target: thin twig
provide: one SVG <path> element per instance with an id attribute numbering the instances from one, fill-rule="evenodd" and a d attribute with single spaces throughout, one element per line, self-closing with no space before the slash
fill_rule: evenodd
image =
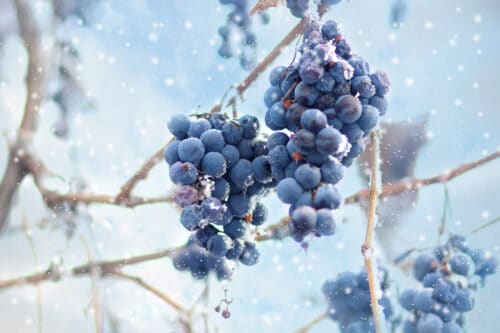
<path id="1" fill-rule="evenodd" d="M 176 310 L 184 315 L 188 315 L 188 310 L 174 300 L 169 296 L 153 286 L 144 281 L 142 278 L 125 273 L 119 270 L 113 272 L 111 276 L 120 278 L 131 281 L 135 283 L 150 292 L 158 297 L 168 304 Z"/>
<path id="2" fill-rule="evenodd" d="M 486 228 L 499 222 L 500 222 L 500 217 L 498 217 L 494 219 L 474 229 L 473 229 L 471 233 L 476 233 Z"/>
<path id="3" fill-rule="evenodd" d="M 37 255 L 32 235 L 28 227 L 27 221 L 25 216 L 23 216 L 22 228 L 25 236 L 30 246 L 35 265 L 35 269 L 38 269 L 39 265 L 38 255 Z M 42 331 L 42 302 L 41 287 L 38 285 L 36 289 L 36 298 L 38 326 L 38 332 L 41 333 Z"/>
<path id="4" fill-rule="evenodd" d="M 103 333 L 103 320 L 100 306 L 99 297 L 98 287 L 99 271 L 94 267 L 92 266 L 90 274 L 92 285 L 92 293 L 91 297 L 90 306 L 93 312 L 95 325 L 96 333 Z M 92 256 L 89 245 L 85 238 L 82 238 L 83 243 L 86 251 L 88 263 L 92 263 L 93 261 Z"/>
<path id="5" fill-rule="evenodd" d="M 369 210 L 365 238 L 361 248 L 367 273 L 370 295 L 371 305 L 376 333 L 381 333 L 381 325 L 378 308 L 378 299 L 376 293 L 378 287 L 376 284 L 377 279 L 376 278 L 373 266 L 373 260 L 372 256 L 373 252 L 372 245 L 376 220 L 376 214 L 378 195 L 379 146 L 379 140 L 376 130 L 371 135 L 372 148 L 371 155 L 371 172 L 370 187 Z"/>
<path id="6" fill-rule="evenodd" d="M 121 188 L 119 192 L 113 200 L 117 203 L 121 203 L 128 202 L 130 198 L 130 194 L 140 180 L 146 179 L 148 175 L 151 170 L 156 165 L 162 160 L 163 152 L 165 146 L 160 149 L 145 162 Z M 167 145 L 175 139 L 171 138 L 167 144 Z"/>
<path id="7" fill-rule="evenodd" d="M 448 220 L 448 214 L 451 209 L 450 205 L 451 205 L 450 197 L 447 185 L 448 184 L 444 183 L 444 199 L 443 210 L 441 218 L 441 223 L 439 228 L 438 231 L 439 236 L 443 235 L 444 231 L 445 232 L 447 220 Z"/>
<path id="8" fill-rule="evenodd" d="M 294 332 L 297 333 L 306 333 L 312 328 L 327 318 L 327 317 L 326 313 L 322 313 L 316 317 L 306 324 L 302 326 Z"/>

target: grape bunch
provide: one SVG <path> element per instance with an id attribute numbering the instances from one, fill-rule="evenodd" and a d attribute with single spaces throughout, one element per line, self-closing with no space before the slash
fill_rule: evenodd
<path id="1" fill-rule="evenodd" d="M 370 297 L 370 295 L 367 272 L 363 269 L 360 273 L 346 272 L 340 273 L 335 280 L 328 280 L 323 284 L 322 291 L 328 302 L 328 306 L 327 313 L 328 317 L 337 322 L 342 333 L 375 333 L 375 329 Z M 386 269 L 379 269 L 378 274 L 382 296 L 378 302 L 383 308 L 383 312 L 386 319 L 389 321 L 393 318 L 393 310 L 391 302 L 388 296 L 389 281 Z"/>
<path id="2" fill-rule="evenodd" d="M 306 16 L 308 12 L 310 5 L 310 0 L 287 0 L 286 2 L 287 6 L 294 17 L 302 18 Z M 340 0 L 321 0 L 320 4 L 329 5 L 334 5 L 342 1 Z"/>
<path id="3" fill-rule="evenodd" d="M 252 23 L 252 19 L 249 14 L 249 9 L 248 0 L 218 0 L 222 5 L 234 5 L 232 11 L 228 14 L 226 24 L 219 28 L 218 32 L 222 39 L 222 44 L 218 50 L 218 54 L 224 58 L 232 58 L 235 54 L 239 55 L 241 67 L 248 70 L 254 66 L 256 59 L 256 52 L 257 38 L 255 34 L 251 29 Z M 265 25 L 270 19 L 267 13 L 262 12 L 258 14 Z"/>
<path id="4" fill-rule="evenodd" d="M 178 251 L 173 257 L 173 264 L 176 269 L 182 271 L 190 271 L 192 277 L 198 280 L 205 279 L 212 270 L 215 273 L 218 280 L 228 279 L 231 273 L 231 269 L 225 259 L 216 256 L 209 253 L 204 249 L 197 245 L 191 237 L 187 244 Z"/>
<path id="5" fill-rule="evenodd" d="M 478 282 L 484 285 L 486 277 L 494 273 L 498 264 L 496 259 L 484 250 L 471 249 L 462 235 L 451 235 L 445 245 L 436 247 L 432 254 L 425 253 L 418 256 L 414 263 L 414 277 L 423 284 L 423 289 L 416 290 L 408 289 L 401 293 L 399 300 L 403 308 L 411 313 L 409 319 L 405 321 L 403 328 L 404 333 L 457 333 L 464 332 L 465 319 L 463 313 L 473 310 L 474 304 L 473 291 L 477 289 Z"/>
<path id="6" fill-rule="evenodd" d="M 292 221 L 289 225 L 291 236 L 300 243 L 309 234 L 324 236 L 333 234 L 336 226 L 331 211 L 341 206 L 342 198 L 335 185 L 343 178 L 344 172 L 343 166 L 349 167 L 364 149 L 363 141 L 378 124 L 381 116 L 385 114 L 387 107 L 385 96 L 389 88 L 388 75 L 382 71 L 377 71 L 371 74 L 368 63 L 360 57 L 353 54 L 348 44 L 341 34 L 336 21 L 328 20 L 321 26 L 313 20 L 304 30 L 304 42 L 300 48 L 301 55 L 298 62 L 287 67 L 281 66 L 275 68 L 271 71 L 269 79 L 270 85 L 264 95 L 264 102 L 268 110 L 265 115 L 266 125 L 275 132 L 268 138 L 267 145 L 269 152 L 267 158 L 273 179 L 279 182 L 277 189 L 277 195 L 283 202 L 291 205 L 289 213 Z M 278 132 L 284 129 L 294 133 Z"/>
<path id="7" fill-rule="evenodd" d="M 263 176 L 265 165 L 261 163 L 267 153 L 266 143 L 263 139 L 259 139 L 260 125 L 256 117 L 247 114 L 236 120 L 231 119 L 223 113 L 202 114 L 193 120 L 183 114 L 175 114 L 168 122 L 168 128 L 175 138 L 164 150 L 164 159 L 170 165 L 169 175 L 173 183 L 178 185 L 172 199 L 183 209 L 179 220 L 185 228 L 193 233 L 193 241 L 216 257 L 238 260 L 244 265 L 253 265 L 257 262 L 259 254 L 252 240 L 252 227 L 258 226 L 264 223 L 267 213 L 266 208 L 257 201 L 275 185 L 270 177 Z"/>

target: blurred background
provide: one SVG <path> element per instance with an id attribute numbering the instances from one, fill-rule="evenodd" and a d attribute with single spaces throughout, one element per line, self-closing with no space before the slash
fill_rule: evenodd
<path id="1" fill-rule="evenodd" d="M 61 191 L 74 190 L 113 194 L 169 138 L 166 121 L 175 112 L 208 111 L 230 86 L 243 80 L 248 72 L 240 67 L 238 59 L 222 59 L 216 52 L 222 42 L 216 30 L 224 24 L 229 9 L 216 0 L 196 1 L 73 0 L 27 1 L 42 32 L 37 41 L 46 50 L 55 67 L 47 82 L 47 98 L 41 103 L 39 124 L 31 147 L 57 176 L 47 178 L 47 187 Z M 500 114 L 494 102 L 500 82 L 499 55 L 500 4 L 493 0 L 397 1 L 406 5 L 405 13 L 394 12 L 393 1 L 350 0 L 333 6 L 324 17 L 338 20 L 355 53 L 365 58 L 373 69 L 384 69 L 391 77 L 390 107 L 385 119 L 388 135 L 382 142 L 389 150 L 383 158 L 403 159 L 398 167 L 386 168 L 388 180 L 433 176 L 500 149 Z M 237 267 L 231 282 L 220 283 L 211 277 L 207 314 L 213 332 L 291 332 L 322 312 L 327 307 L 320 290 L 323 281 L 345 270 L 359 271 L 363 264 L 360 247 L 364 237 L 365 215 L 358 205 L 349 205 L 335 212 L 338 223 L 337 235 L 311 241 L 307 252 L 291 239 L 259 243 L 260 261 L 255 267 Z M 89 251 L 93 260 L 122 258 L 184 244 L 189 234 L 178 221 L 179 211 L 165 204 L 143 206 L 133 209 L 107 205 L 77 206 L 72 212 L 47 209 L 31 177 L 25 178 L 14 196 L 9 216 L 0 233 L 0 281 L 47 268 L 54 259 L 66 267 L 87 263 Z M 129 282 L 112 279 L 93 280 L 85 276 L 41 284 L 42 332 L 95 332 L 92 304 L 97 297 L 107 332 L 180 332 L 177 315 L 167 304 Z M 424 188 L 415 196 L 393 198 L 382 206 L 376 258 L 386 265 L 402 290 L 414 280 L 404 271 L 389 262 L 408 248 L 436 245 L 444 201 L 442 184 Z M 26 97 L 25 74 L 29 56 L 21 38 L 13 0 L 0 0 L 0 131 L 3 135 L 0 147 L 0 172 L 8 166 L 8 141 L 15 136 L 22 117 Z M 448 231 L 469 235 L 474 228 L 499 216 L 500 185 L 499 161 L 495 161 L 449 182 L 450 211 Z M 206 284 L 192 279 L 189 273 L 176 271 L 168 258 L 128 267 L 126 271 L 140 276 L 187 307 L 194 302 Z M 0 291 L 0 321 L 3 332 L 37 332 L 37 290 L 33 285 Z M 485 289 L 477 291 L 475 309 L 467 315 L 469 332 L 495 332 L 500 299 L 492 296 L 500 287 L 499 277 L 493 275 Z M 257 58 L 263 58 L 298 21 L 285 7 L 269 8 L 270 23 L 252 25 L 258 41 Z M 262 100 L 271 66 L 246 93 L 237 111 L 263 116 L 266 110 Z M 136 190 L 137 196 L 165 195 L 171 187 L 166 164 L 160 164 Z M 484 248 L 499 257 L 498 224 L 468 237 L 472 246 Z M 346 196 L 369 184 L 362 167 L 351 167 L 339 188 Z M 225 288 L 234 299 L 231 319 L 226 320 L 212 310 L 224 296 Z M 264 201 L 270 212 L 269 223 L 277 222 L 289 210 L 271 195 Z M 337 324 L 325 320 L 310 332 L 337 332 Z M 294 43 L 272 65 L 289 64 L 294 55 Z M 39 264 L 37 268 L 26 232 L 31 236 Z M 393 24 L 395 16 L 404 23 L 396 29 Z"/>

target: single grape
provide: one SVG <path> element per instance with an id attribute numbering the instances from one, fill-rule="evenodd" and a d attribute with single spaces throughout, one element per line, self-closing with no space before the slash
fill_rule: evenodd
<path id="1" fill-rule="evenodd" d="M 316 193 L 315 202 L 316 207 L 319 208 L 336 209 L 341 205 L 342 201 L 342 197 L 336 187 L 330 184 L 324 184 L 319 187 Z"/>
<path id="2" fill-rule="evenodd" d="M 294 92 L 294 95 L 297 102 L 305 106 L 312 106 L 318 97 L 320 92 L 316 89 L 314 85 L 312 85 L 308 84 L 303 81 L 296 85 Z"/>
<path id="3" fill-rule="evenodd" d="M 182 185 L 190 185 L 196 182 L 198 174 L 196 167 L 192 164 L 188 162 L 176 162 L 170 167 L 169 174 L 171 179 L 175 184 Z"/>
<path id="4" fill-rule="evenodd" d="M 318 233 L 322 236 L 329 236 L 334 234 L 336 226 L 334 217 L 332 211 L 328 209 L 321 209 L 317 211 L 317 220 L 315 229 L 316 229 Z"/>
<path id="5" fill-rule="evenodd" d="M 321 173 L 319 168 L 308 164 L 303 164 L 297 168 L 294 175 L 296 180 L 304 189 L 309 190 L 314 188 L 318 186 L 321 180 Z"/>
<path id="6" fill-rule="evenodd" d="M 200 139 L 204 146 L 206 152 L 219 152 L 224 148 L 225 144 L 224 139 L 220 130 L 214 129 L 210 129 L 201 134 Z"/>
<path id="7" fill-rule="evenodd" d="M 226 161 L 228 169 L 232 168 L 240 158 L 240 153 L 237 147 L 232 145 L 226 145 L 220 152 L 224 157 Z"/>
<path id="8" fill-rule="evenodd" d="M 178 151 L 179 158 L 183 161 L 192 163 L 196 165 L 201 161 L 205 154 L 205 148 L 203 144 L 199 138 L 191 137 L 184 140 L 179 144 Z"/>
<path id="9" fill-rule="evenodd" d="M 279 182 L 277 189 L 277 194 L 281 201 L 290 204 L 294 204 L 300 197 L 304 191 L 300 184 L 293 178 L 286 178 Z"/>
<path id="10" fill-rule="evenodd" d="M 280 88 L 275 86 L 270 86 L 266 91 L 264 95 L 264 104 L 269 108 L 275 103 L 279 101 L 280 101 L 283 96 L 283 95 Z"/>
<path id="11" fill-rule="evenodd" d="M 242 220 L 237 218 L 233 218 L 233 219 L 230 223 L 225 225 L 224 228 L 224 233 L 231 237 L 233 239 L 240 238 L 244 237 L 244 236 L 246 232 L 246 224 L 247 223 Z"/>
<path id="12" fill-rule="evenodd" d="M 242 140 L 243 136 L 243 129 L 240 125 L 235 123 L 231 121 L 228 121 L 222 126 L 221 131 L 225 141 L 227 145 L 228 144 L 236 145 L 237 144 Z"/>
<path id="13" fill-rule="evenodd" d="M 337 23 L 335 21 L 331 20 L 326 20 L 323 24 L 321 28 L 321 32 L 326 39 L 331 40 L 335 39 L 335 38 L 341 33 Z"/>
<path id="14" fill-rule="evenodd" d="M 300 122 L 302 127 L 310 132 L 317 133 L 326 127 L 327 123 L 327 119 L 324 113 L 317 109 L 308 109 L 302 114 Z"/>
<path id="15" fill-rule="evenodd" d="M 336 129 L 332 127 L 326 127 L 319 132 L 316 137 L 316 148 L 318 152 L 324 154 L 329 155 L 344 151 L 347 149 L 347 141 L 345 137 Z"/>
<path id="16" fill-rule="evenodd" d="M 371 80 L 376 89 L 376 93 L 377 95 L 382 97 L 388 93 L 390 86 L 390 84 L 388 76 L 384 71 L 376 71 L 375 73 L 371 74 L 370 75 Z"/>
<path id="17" fill-rule="evenodd" d="M 336 101 L 335 106 L 335 111 L 338 118 L 344 123 L 349 124 L 356 122 L 361 116 L 362 108 L 361 104 L 358 99 L 350 95 L 343 95 Z"/>
<path id="18" fill-rule="evenodd" d="M 190 123 L 190 125 L 188 129 L 188 133 L 187 133 L 189 137 L 193 137 L 200 138 L 202 134 L 212 128 L 210 123 L 207 119 L 201 118 Z"/>
<path id="19" fill-rule="evenodd" d="M 222 257 L 225 256 L 228 251 L 232 246 L 232 241 L 229 237 L 224 234 L 219 233 L 213 236 L 208 240 L 207 245 L 207 250 L 212 254 L 218 257 Z"/>
<path id="20" fill-rule="evenodd" d="M 247 188 L 253 184 L 255 180 L 252 164 L 249 160 L 241 159 L 229 170 L 229 176 L 232 181 L 238 186 L 243 189 Z"/>
<path id="21" fill-rule="evenodd" d="M 166 146 L 163 152 L 163 157 L 166 162 L 170 165 L 174 164 L 175 162 L 180 161 L 180 159 L 178 155 L 178 148 L 180 144 L 180 142 L 182 141 L 176 140 Z"/>
<path id="22" fill-rule="evenodd" d="M 208 175 L 213 177 L 218 178 L 222 177 L 226 172 L 227 167 L 227 163 L 224 157 L 221 153 L 217 152 L 209 152 L 204 156 L 201 164 L 201 168 L 204 173 Z"/>
<path id="23" fill-rule="evenodd" d="M 302 130 L 297 131 L 293 137 L 293 142 L 298 152 L 302 154 L 308 154 L 314 152 L 315 148 L 315 137 L 314 133 L 304 129 L 300 129 Z"/>
<path id="24" fill-rule="evenodd" d="M 202 210 L 201 206 L 197 205 L 191 205 L 184 208 L 181 214 L 180 221 L 181 223 L 187 230 L 192 231 L 198 228 L 203 219 Z"/>
<path id="25" fill-rule="evenodd" d="M 460 275 L 467 276 L 467 275 L 469 271 L 469 260 L 467 256 L 463 254 L 459 254 L 452 256 L 450 259 L 450 265 L 453 272 Z"/>
<path id="26" fill-rule="evenodd" d="M 227 208 L 219 199 L 213 197 L 209 197 L 204 200 L 201 205 L 202 209 L 202 214 L 203 218 L 209 222 L 218 224 L 222 220 Z"/>
<path id="27" fill-rule="evenodd" d="M 186 186 L 181 186 L 176 189 L 173 198 L 174 198 L 174 202 L 178 204 L 179 206 L 184 207 L 193 204 L 197 202 L 199 198 L 198 191 L 194 187 L 184 185 Z"/>
<path id="28" fill-rule="evenodd" d="M 245 265 L 250 266 L 254 266 L 257 262 L 259 257 L 259 253 L 253 243 L 245 242 L 245 247 L 242 253 L 239 258 L 240 262 Z"/>
<path id="29" fill-rule="evenodd" d="M 339 163 L 337 159 L 330 159 L 330 160 L 322 165 L 320 169 L 321 173 L 321 180 L 324 182 L 329 183 L 334 185 L 335 184 L 339 182 L 344 176 L 344 170 L 342 164 Z"/>
<path id="30" fill-rule="evenodd" d="M 178 113 L 179 114 L 174 114 L 169 120 L 167 123 L 167 126 L 170 132 L 178 139 L 183 139 L 187 137 L 189 127 L 190 127 L 191 122 L 188 116 L 184 114 Z"/>
<path id="31" fill-rule="evenodd" d="M 378 124 L 380 119 L 379 112 L 375 107 L 368 105 L 364 105 L 363 104 L 361 117 L 359 118 L 357 122 L 358 126 L 362 129 L 366 137 L 377 125 Z"/>
<path id="32" fill-rule="evenodd" d="M 251 140 L 256 138 L 259 133 L 260 129 L 260 124 L 257 117 L 256 117 L 252 115 L 245 115 L 241 117 L 238 120 L 243 130 L 242 134 L 243 138 L 244 139 Z"/>

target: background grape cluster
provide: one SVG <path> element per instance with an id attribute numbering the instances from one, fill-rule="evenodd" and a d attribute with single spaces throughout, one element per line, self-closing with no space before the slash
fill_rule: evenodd
<path id="1" fill-rule="evenodd" d="M 348 167 L 365 150 L 363 141 L 378 124 L 381 116 L 385 114 L 387 107 L 386 95 L 389 89 L 389 82 L 387 74 L 381 71 L 371 73 L 368 63 L 360 57 L 353 54 L 348 43 L 342 35 L 336 22 L 328 19 L 322 26 L 316 21 L 312 21 L 304 30 L 304 41 L 299 49 L 301 54 L 298 61 L 286 67 L 280 66 L 273 69 L 269 79 L 271 85 L 264 94 L 264 104 L 269 108 L 265 115 L 265 120 L 268 127 L 275 131 L 286 129 L 293 133 L 275 132 L 268 138 L 267 145 L 269 151 L 268 158 L 274 180 L 279 181 L 277 188 L 278 197 L 285 203 L 290 204 L 290 228 L 291 236 L 300 243 L 308 234 L 323 236 L 334 234 L 336 224 L 330 211 L 341 206 L 342 198 L 335 185 L 343 178 L 343 166 Z"/>
<path id="2" fill-rule="evenodd" d="M 222 44 L 218 50 L 218 54 L 224 58 L 230 58 L 236 55 L 239 56 L 241 67 L 248 70 L 255 65 L 257 54 L 257 38 L 255 34 L 252 30 L 252 23 L 254 20 L 249 13 L 249 4 L 248 0 L 218 0 L 222 5 L 233 5 L 231 12 L 227 15 L 227 19 L 224 26 L 220 27 L 218 32 L 222 39 Z M 257 15 L 261 20 L 265 25 L 269 20 L 268 13 L 262 12 Z"/>
<path id="3" fill-rule="evenodd" d="M 444 245 L 436 247 L 432 253 L 420 254 L 414 261 L 414 277 L 422 283 L 422 289 L 409 289 L 402 292 L 399 298 L 401 306 L 411 314 L 404 323 L 403 333 L 459 333 L 465 331 L 465 322 L 464 313 L 470 311 L 474 308 L 473 292 L 481 285 L 483 285 L 487 276 L 495 273 L 498 263 L 495 257 L 485 251 L 470 248 L 467 243 L 465 237 L 458 235 L 451 235 Z"/>
<path id="4" fill-rule="evenodd" d="M 193 120 L 183 114 L 174 115 L 168 122 L 168 128 L 175 138 L 164 150 L 164 159 L 170 166 L 170 179 L 178 186 L 173 196 L 173 201 L 183 209 L 179 220 L 185 228 L 193 233 L 193 241 L 213 256 L 239 261 L 246 265 L 253 265 L 257 262 L 259 254 L 252 240 L 252 227 L 258 226 L 264 223 L 266 216 L 266 208 L 257 200 L 267 193 L 269 189 L 275 185 L 270 177 L 260 176 L 265 170 L 260 162 L 267 153 L 265 141 L 259 138 L 260 124 L 255 116 L 245 115 L 236 120 L 231 119 L 223 113 L 203 114 Z M 197 269 L 190 269 L 193 274 L 198 274 Z M 226 274 L 218 274 L 218 278 L 225 278 Z"/>
<path id="5" fill-rule="evenodd" d="M 327 300 L 328 304 L 327 314 L 329 318 L 338 323 L 341 333 L 375 333 L 375 328 L 371 305 L 368 279 L 366 269 L 358 273 L 348 272 L 340 273 L 335 280 L 327 280 L 322 287 L 322 291 Z M 379 288 L 383 291 L 378 303 L 383 307 L 383 313 L 389 325 L 394 316 L 393 309 L 388 290 L 390 286 L 388 271 L 384 268 L 379 268 L 378 273 Z"/>

